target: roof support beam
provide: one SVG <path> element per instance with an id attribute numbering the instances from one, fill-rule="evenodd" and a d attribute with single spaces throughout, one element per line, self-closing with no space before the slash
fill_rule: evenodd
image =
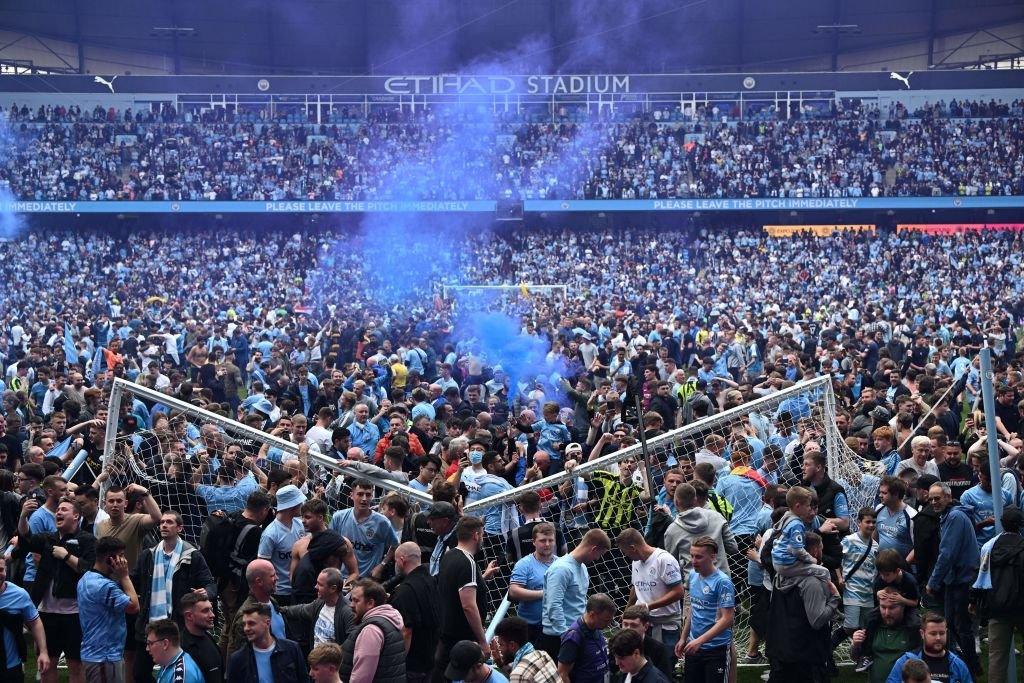
<path id="1" fill-rule="evenodd" d="M 73 0 L 73 10 L 75 31 L 74 40 L 77 50 L 78 74 L 85 74 L 85 52 L 81 29 L 81 15 L 80 0 Z"/>

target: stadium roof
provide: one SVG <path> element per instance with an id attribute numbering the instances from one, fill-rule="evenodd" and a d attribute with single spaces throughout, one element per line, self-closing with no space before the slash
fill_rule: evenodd
<path id="1" fill-rule="evenodd" d="M 839 68 L 883 69 L 868 53 L 863 64 L 840 63 L 838 56 L 885 49 L 946 36 L 1024 21 L 1024 2 L 1013 0 L 790 0 L 767 2 L 748 0 L 474 0 L 236 0 L 213 2 L 206 0 L 5 0 L 0 7 L 0 29 L 45 41 L 60 40 L 115 54 L 157 55 L 173 62 L 170 72 L 296 74 L 436 73 L 500 62 L 521 73 L 586 72 L 782 71 Z M 994 52 L 1020 50 L 1003 36 L 993 36 Z M 78 69 L 76 59 L 57 55 L 69 68 Z M 132 58 L 122 57 L 125 71 L 132 71 Z M 942 62 L 943 54 L 934 54 L 928 63 Z M 133 73 L 147 73 L 141 62 Z"/>

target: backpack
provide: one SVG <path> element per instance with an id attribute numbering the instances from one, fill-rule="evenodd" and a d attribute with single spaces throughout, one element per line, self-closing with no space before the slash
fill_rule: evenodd
<path id="1" fill-rule="evenodd" d="M 202 527 L 199 545 L 200 551 L 206 560 L 212 575 L 220 581 L 242 577 L 247 560 L 239 556 L 240 549 L 244 546 L 245 540 L 254 529 L 261 529 L 260 525 L 243 517 L 241 512 L 235 512 L 228 515 L 211 514 Z"/>
<path id="2" fill-rule="evenodd" d="M 765 532 L 768 538 L 762 537 L 763 541 L 759 553 L 759 561 L 763 572 L 770 580 L 774 584 L 776 574 L 772 559 L 772 551 L 775 540 L 778 535 L 778 531 L 773 527 L 769 529 L 771 533 Z"/>
<path id="3" fill-rule="evenodd" d="M 645 535 L 645 542 L 654 547 L 664 549 L 665 532 L 673 521 L 673 517 L 662 510 L 655 508 L 653 511 L 650 523 L 650 527 Z"/>
<path id="4" fill-rule="evenodd" d="M 987 591 L 981 591 L 982 613 L 990 617 L 1018 617 L 1024 610 L 1024 539 L 1017 535 L 1004 533 L 999 537 L 991 551 L 990 565 L 992 589 Z"/>
<path id="5" fill-rule="evenodd" d="M 1022 485 L 1020 477 L 1015 469 L 1011 468 L 1000 468 L 1000 485 L 1006 474 L 1010 474 L 1013 477 L 1015 490 L 1011 492 L 1011 501 L 1017 501 L 1021 493 Z"/>

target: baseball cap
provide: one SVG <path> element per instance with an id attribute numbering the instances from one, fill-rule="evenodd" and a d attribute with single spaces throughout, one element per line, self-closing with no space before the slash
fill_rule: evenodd
<path id="1" fill-rule="evenodd" d="M 443 501 L 439 501 L 434 503 L 427 509 L 427 518 L 435 518 L 446 517 L 452 519 L 458 518 L 458 514 L 456 509 L 451 503 Z"/>
<path id="2" fill-rule="evenodd" d="M 474 666 L 485 661 L 485 656 L 480 646 L 472 641 L 464 640 L 456 643 L 452 648 L 449 656 L 450 660 L 444 676 L 450 680 L 463 680 Z"/>
<path id="3" fill-rule="evenodd" d="M 578 453 L 582 454 L 582 446 L 578 443 L 573 442 L 567 445 L 565 449 L 565 453 L 567 456 L 571 453 Z"/>
<path id="4" fill-rule="evenodd" d="M 918 489 L 928 490 L 933 485 L 940 482 L 939 478 L 930 474 L 925 474 L 918 477 L 914 486 Z"/>
<path id="5" fill-rule="evenodd" d="M 277 502 L 277 510 L 284 510 L 299 506 L 306 502 L 307 498 L 297 486 L 293 485 L 287 485 L 279 489 L 276 494 Z"/>
<path id="6" fill-rule="evenodd" d="M 885 408 L 881 406 L 878 406 L 870 411 L 869 415 L 871 418 L 880 422 L 884 422 L 888 421 L 891 417 L 890 412 Z"/>

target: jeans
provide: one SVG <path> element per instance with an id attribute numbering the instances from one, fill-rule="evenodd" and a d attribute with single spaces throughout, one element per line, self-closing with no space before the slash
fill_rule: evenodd
<path id="1" fill-rule="evenodd" d="M 678 627 L 674 629 L 668 629 L 659 625 L 653 625 L 651 629 L 651 636 L 663 644 L 669 651 L 670 658 L 675 661 L 674 649 L 680 638 L 681 631 Z"/>
<path id="2" fill-rule="evenodd" d="M 948 641 L 951 646 L 954 642 L 958 645 L 962 658 L 972 673 L 980 672 L 980 663 L 975 647 L 975 638 L 972 618 L 968 610 L 970 583 L 960 583 L 947 585 L 945 589 L 944 602 L 944 612 L 950 633 Z"/>

